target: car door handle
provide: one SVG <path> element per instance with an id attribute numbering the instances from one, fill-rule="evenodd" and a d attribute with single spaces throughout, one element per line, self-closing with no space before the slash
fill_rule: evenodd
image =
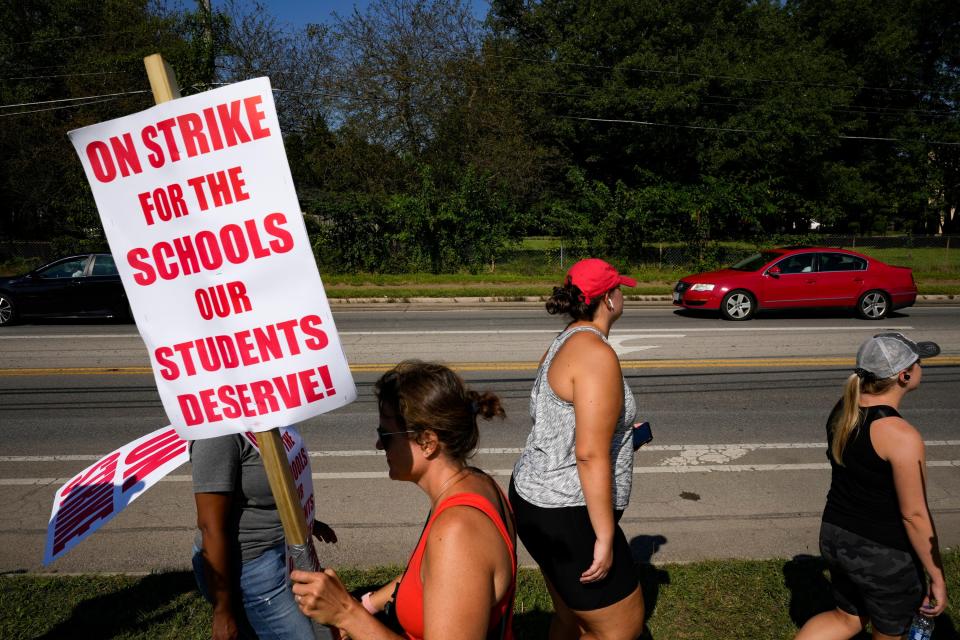
<path id="1" fill-rule="evenodd" d="M 808 284 L 816 284 L 817 280 L 815 279 L 809 279 L 805 282 Z"/>
<path id="2" fill-rule="evenodd" d="M 861 278 L 854 278 L 854 283 L 861 284 L 865 281 Z"/>

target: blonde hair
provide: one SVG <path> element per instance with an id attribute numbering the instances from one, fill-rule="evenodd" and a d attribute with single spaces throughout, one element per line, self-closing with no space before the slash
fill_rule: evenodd
<path id="1" fill-rule="evenodd" d="M 853 372 L 847 379 L 841 401 L 841 410 L 835 414 L 831 427 L 831 455 L 836 463 L 843 466 L 843 453 L 846 445 L 851 435 L 862 419 L 862 412 L 860 406 L 860 394 L 879 394 L 885 392 L 896 383 L 898 376 L 882 379 L 862 378 Z"/>

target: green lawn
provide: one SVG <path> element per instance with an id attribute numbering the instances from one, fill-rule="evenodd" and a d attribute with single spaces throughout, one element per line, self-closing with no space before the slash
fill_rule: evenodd
<path id="1" fill-rule="evenodd" d="M 738 640 L 790 639 L 806 618 L 832 607 L 829 586 L 818 558 L 800 557 L 790 560 L 700 562 L 680 565 L 642 566 L 642 574 L 649 624 L 648 640 L 685 640 L 727 638 Z M 191 573 L 170 572 L 138 577 L 116 576 L 0 576 L 0 639 L 43 638 L 209 639 L 210 607 L 196 593 Z M 515 628 L 518 638 L 544 638 L 552 608 L 539 571 L 521 570 L 517 594 Z M 343 570 L 341 576 L 352 590 L 383 583 L 398 572 L 398 567 L 384 567 L 367 570 Z M 960 626 L 960 608 L 955 603 L 938 619 L 935 640 L 957 640 Z M 960 594 L 960 550 L 945 552 L 948 589 L 955 602 Z"/>
<path id="2" fill-rule="evenodd" d="M 555 256 L 546 252 L 559 242 L 555 237 L 526 238 L 522 246 L 532 252 L 513 256 L 497 264 L 494 270 L 478 273 L 433 274 L 429 273 L 389 274 L 368 273 L 348 274 L 322 274 L 328 297 L 333 298 L 380 298 L 400 301 L 418 297 L 476 297 L 510 299 L 521 297 L 549 295 L 553 287 L 561 283 L 564 272 Z M 867 247 L 855 247 L 859 251 L 888 263 L 912 267 L 921 295 L 960 295 L 960 249 L 953 250 L 921 248 L 874 249 Z M 626 271 L 641 284 L 626 293 L 637 295 L 669 295 L 673 284 L 693 270 L 687 267 L 636 266 Z M 0 276 L 21 273 L 36 265 L 22 260 L 0 264 Z M 747 248 L 743 243 L 727 243 L 738 248 Z"/>

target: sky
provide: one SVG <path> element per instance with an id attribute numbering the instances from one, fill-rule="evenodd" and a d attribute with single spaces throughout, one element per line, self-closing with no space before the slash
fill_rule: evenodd
<path id="1" fill-rule="evenodd" d="M 350 14 L 355 6 L 362 11 L 370 4 L 370 0 L 261 0 L 266 7 L 282 22 L 296 27 L 300 27 L 308 23 L 319 23 L 326 22 L 334 11 L 342 15 Z M 470 0 L 472 4 L 474 15 L 481 19 L 485 18 L 489 5 L 488 0 Z M 213 0 L 214 9 L 218 1 Z"/>

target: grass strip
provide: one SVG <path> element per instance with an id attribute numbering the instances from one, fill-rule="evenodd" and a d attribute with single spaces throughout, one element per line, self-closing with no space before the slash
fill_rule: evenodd
<path id="1" fill-rule="evenodd" d="M 552 284 L 519 286 L 505 285 L 441 286 L 426 286 L 404 285 L 382 286 L 373 285 L 365 286 L 326 286 L 327 296 L 332 299 L 359 298 L 382 298 L 386 301 L 405 301 L 411 298 L 452 298 L 475 297 L 505 299 L 509 300 L 526 297 L 543 297 L 550 296 Z M 637 287 L 623 290 L 628 300 L 633 296 L 671 296 L 673 284 L 651 284 L 640 282 Z M 960 296 L 960 283 L 938 283 L 935 281 L 918 283 L 919 295 L 947 295 L 956 297 Z"/>
<path id="2" fill-rule="evenodd" d="M 814 556 L 799 556 L 790 560 L 744 561 L 712 561 L 673 565 L 641 565 L 649 628 L 648 640 L 691 640 L 725 638 L 760 640 L 791 638 L 806 619 L 834 606 L 822 561 Z M 0 639 L 38 638 L 209 639 L 210 608 L 196 592 L 192 574 L 181 570 L 140 576 L 0 576 Z M 524 568 L 519 575 L 514 628 L 518 639 L 546 638 L 552 606 L 539 571 Z M 339 572 L 349 589 L 363 589 L 386 582 L 400 571 L 400 567 L 380 567 L 366 570 L 348 569 Z M 937 621 L 934 640 L 959 639 L 960 609 L 953 603 Z M 960 550 L 947 550 L 944 555 L 949 592 L 955 601 L 960 593 Z"/>

